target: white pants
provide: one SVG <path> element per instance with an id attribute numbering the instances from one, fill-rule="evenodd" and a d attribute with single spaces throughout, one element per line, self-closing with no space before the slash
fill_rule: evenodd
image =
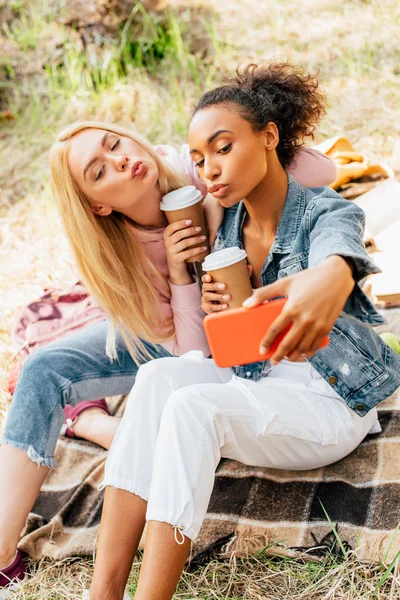
<path id="1" fill-rule="evenodd" d="M 363 418 L 353 412 L 308 363 L 281 363 L 266 377 L 257 382 L 245 380 L 232 375 L 231 369 L 219 369 L 211 359 L 204 359 L 200 352 L 192 352 L 180 358 L 160 358 L 141 366 L 124 415 L 110 450 L 106 465 L 103 486 L 111 486 L 129 491 L 148 501 L 146 519 L 169 523 L 193 541 L 197 536 L 206 513 L 213 487 L 216 468 L 222 456 L 249 465 L 282 469 L 300 470 L 318 468 L 343 458 L 355 449 L 377 421 L 376 409 L 372 410 Z"/>

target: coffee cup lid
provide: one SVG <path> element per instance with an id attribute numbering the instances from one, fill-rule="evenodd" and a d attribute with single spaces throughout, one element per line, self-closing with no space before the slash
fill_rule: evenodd
<path id="1" fill-rule="evenodd" d="M 246 258 L 247 254 L 245 250 L 241 249 L 238 247 L 229 247 L 212 253 L 207 256 L 203 262 L 202 269 L 207 272 L 230 266 Z"/>
<path id="2" fill-rule="evenodd" d="M 165 211 L 182 209 L 194 205 L 202 199 L 202 195 L 200 191 L 194 186 L 186 186 L 165 194 L 160 204 L 160 208 Z"/>

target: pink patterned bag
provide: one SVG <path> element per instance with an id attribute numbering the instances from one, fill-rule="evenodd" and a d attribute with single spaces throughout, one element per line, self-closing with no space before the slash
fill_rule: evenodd
<path id="1" fill-rule="evenodd" d="M 49 288 L 44 290 L 44 294 L 37 300 L 23 308 L 17 320 L 13 333 L 14 341 L 21 347 L 16 356 L 18 360 L 12 367 L 10 371 L 8 386 L 9 393 L 13 394 L 22 365 L 23 360 L 37 349 L 63 336 L 106 318 L 105 313 L 96 305 L 86 289 L 78 282 L 68 292 Z"/>

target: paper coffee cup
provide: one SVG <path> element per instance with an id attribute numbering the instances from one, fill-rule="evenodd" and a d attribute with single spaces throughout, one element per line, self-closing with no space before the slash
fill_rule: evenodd
<path id="1" fill-rule="evenodd" d="M 181 220 L 192 220 L 192 226 L 201 227 L 201 231 L 197 235 L 207 235 L 207 231 L 203 208 L 201 202 L 203 196 L 199 190 L 193 186 L 185 186 L 185 187 L 175 190 L 163 196 L 160 206 L 161 210 L 165 212 L 167 219 L 170 224 Z M 201 261 L 209 254 L 208 250 L 187 260 L 186 262 L 196 262 Z M 208 245 L 208 238 L 201 243 L 195 244 L 190 248 L 194 248 Z"/>
<path id="2" fill-rule="evenodd" d="M 234 308 L 241 307 L 244 300 L 252 295 L 252 287 L 246 261 L 247 253 L 243 250 L 237 247 L 231 247 L 214 252 L 206 257 L 202 266 L 203 270 L 209 274 L 212 278 L 214 283 L 226 283 L 226 290 L 222 293 L 231 294 L 231 300 L 228 302 L 229 308 Z"/>

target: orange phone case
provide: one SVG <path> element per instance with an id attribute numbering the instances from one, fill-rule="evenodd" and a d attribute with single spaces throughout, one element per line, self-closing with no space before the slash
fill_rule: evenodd
<path id="1" fill-rule="evenodd" d="M 204 320 L 204 327 L 213 359 L 218 367 L 230 367 L 269 359 L 273 354 L 284 337 L 291 327 L 291 324 L 275 339 L 268 352 L 264 355 L 259 354 L 260 341 L 272 323 L 278 317 L 287 299 L 277 299 L 253 308 L 237 308 L 211 314 L 206 316 Z M 326 337 L 321 344 L 321 348 L 327 346 L 330 338 Z"/>

